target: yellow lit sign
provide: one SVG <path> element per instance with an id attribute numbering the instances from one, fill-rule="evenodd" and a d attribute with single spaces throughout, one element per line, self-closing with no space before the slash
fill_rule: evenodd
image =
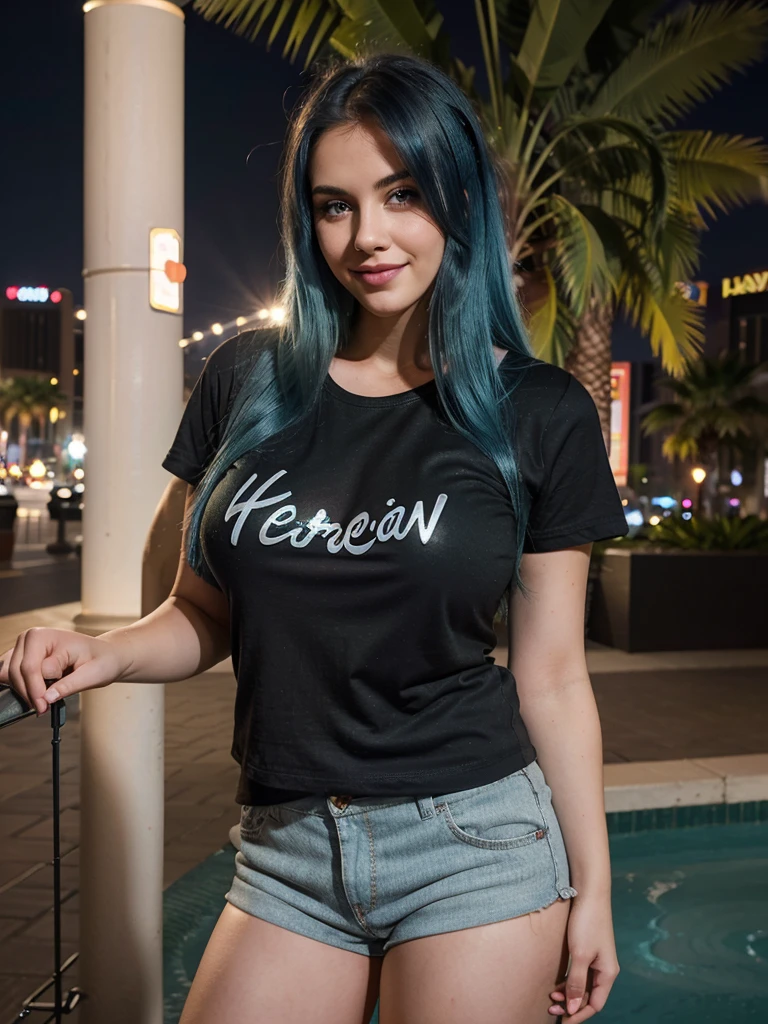
<path id="1" fill-rule="evenodd" d="M 768 291 L 768 271 L 751 273 L 740 277 L 726 278 L 722 279 L 722 294 L 723 298 L 748 294 L 755 294 Z"/>

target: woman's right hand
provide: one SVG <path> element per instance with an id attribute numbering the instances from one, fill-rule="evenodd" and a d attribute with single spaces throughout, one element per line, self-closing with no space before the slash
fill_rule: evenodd
<path id="1" fill-rule="evenodd" d="M 8 685 L 31 707 L 43 714 L 51 704 L 60 699 L 85 690 L 106 686 L 119 679 L 130 668 L 130 663 L 121 647 L 103 639 L 68 630 L 33 627 L 20 633 L 14 646 L 0 656 L 0 682 Z"/>

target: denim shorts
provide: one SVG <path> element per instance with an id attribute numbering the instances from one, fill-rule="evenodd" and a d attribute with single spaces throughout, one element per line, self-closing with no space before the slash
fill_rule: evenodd
<path id="1" fill-rule="evenodd" d="M 569 867 L 564 843 L 542 770 L 536 762 L 488 785 L 433 797 L 306 797 L 276 805 L 242 806 L 239 849 L 235 857 L 235 875 L 226 900 L 248 914 L 325 943 L 368 956 L 383 956 L 391 947 L 412 939 L 501 921 L 533 912 L 578 894 L 569 884 Z"/>

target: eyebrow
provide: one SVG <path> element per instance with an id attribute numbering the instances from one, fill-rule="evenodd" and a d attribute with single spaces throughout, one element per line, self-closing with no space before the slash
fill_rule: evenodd
<path id="1" fill-rule="evenodd" d="M 379 190 L 397 182 L 406 179 L 413 177 L 406 169 L 401 169 L 381 179 L 374 184 L 374 189 Z M 312 188 L 312 196 L 321 194 L 330 195 L 342 196 L 350 194 L 345 190 L 338 187 L 327 185 L 319 185 Z"/>

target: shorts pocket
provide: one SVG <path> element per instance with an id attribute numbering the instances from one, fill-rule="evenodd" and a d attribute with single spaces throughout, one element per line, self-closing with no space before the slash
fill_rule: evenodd
<path id="1" fill-rule="evenodd" d="M 494 783 L 464 793 L 458 792 L 439 799 L 435 806 L 455 839 L 475 847 L 496 850 L 515 849 L 546 838 L 548 831 L 531 783 L 526 774 L 522 770 Z"/>
<path id="2" fill-rule="evenodd" d="M 271 809 L 269 805 L 241 805 L 241 811 L 240 828 L 241 838 L 252 842 L 257 841 L 270 814 Z"/>

